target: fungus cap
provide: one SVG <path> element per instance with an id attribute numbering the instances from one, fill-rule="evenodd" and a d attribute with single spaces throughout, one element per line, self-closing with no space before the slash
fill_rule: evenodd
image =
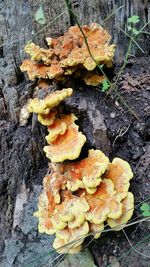
<path id="1" fill-rule="evenodd" d="M 57 231 L 56 234 L 56 238 L 54 241 L 53 246 L 57 251 L 59 253 L 78 253 L 81 249 L 81 245 L 83 242 L 86 236 L 89 232 L 89 225 L 87 221 L 85 221 L 80 227 L 73 229 L 69 229 L 68 227 L 63 230 Z"/>
<path id="2" fill-rule="evenodd" d="M 79 161 L 72 163 L 65 163 L 58 165 L 57 166 L 57 171 L 61 172 L 67 180 L 67 188 L 72 191 L 76 191 L 80 188 L 86 188 L 87 191 L 92 194 L 96 191 L 96 188 L 100 183 L 102 181 L 101 176 L 106 170 L 109 163 L 109 160 L 102 151 L 98 150 L 92 150 L 94 149 L 90 150 L 89 151 L 88 157 Z"/>
<path id="3" fill-rule="evenodd" d="M 45 146 L 44 148 L 44 152 L 45 152 L 47 157 L 52 161 L 50 162 L 62 162 L 68 159 L 69 160 L 73 160 L 79 157 L 81 150 L 83 146 L 86 141 L 86 137 L 82 133 L 78 131 L 78 127 L 74 124 L 73 124 L 69 126 L 66 132 L 62 135 L 58 136 L 58 138 L 48 146 Z"/>
<path id="4" fill-rule="evenodd" d="M 49 126 L 53 124 L 57 113 L 56 109 L 52 109 L 48 114 L 38 114 L 38 120 L 42 125 Z"/>
<path id="5" fill-rule="evenodd" d="M 127 195 L 130 184 L 129 182 L 133 177 L 133 173 L 129 164 L 129 163 L 119 158 L 114 158 L 111 164 L 110 162 L 110 166 L 109 164 L 108 170 L 104 176 L 104 177 L 112 180 L 113 181 L 116 192 L 118 193 L 122 200 L 123 199 L 127 196 Z"/>
<path id="6" fill-rule="evenodd" d="M 52 218 L 52 223 L 55 229 L 61 230 L 59 229 L 63 229 L 66 227 L 62 228 L 61 226 L 61 222 L 63 222 L 67 223 L 69 228 L 75 228 L 81 226 L 85 220 L 85 215 L 88 210 L 89 210 L 89 206 L 87 202 L 84 198 L 80 198 L 76 196 L 71 195 L 70 199 L 66 198 L 55 210 L 54 214 Z"/>
<path id="7" fill-rule="evenodd" d="M 134 211 L 134 197 L 132 193 L 130 192 L 128 192 L 126 197 L 122 200 L 123 211 L 121 217 L 119 219 L 115 220 L 108 218 L 107 221 L 108 225 L 116 231 L 119 231 L 125 227 L 125 226 L 132 216 Z"/>
<path id="8" fill-rule="evenodd" d="M 89 194 L 84 190 L 80 190 L 79 195 L 81 195 L 85 198 L 88 203 L 90 207 L 90 209 L 86 214 L 86 218 L 89 222 L 97 224 L 101 224 L 105 221 L 107 217 L 116 218 L 116 219 L 120 217 L 122 213 L 122 206 L 120 198 L 117 196 L 115 191 L 114 190 L 114 186 L 112 181 L 108 179 L 103 179 L 103 180 L 97 188 L 97 191 L 93 194 Z"/>
<path id="9" fill-rule="evenodd" d="M 38 211 L 34 213 L 34 216 L 38 218 L 39 222 L 38 225 L 38 229 L 40 233 L 45 233 L 51 235 L 55 233 L 55 230 L 52 224 L 51 220 L 51 216 L 54 210 L 56 205 L 55 206 L 53 195 L 52 197 L 50 191 L 48 195 L 47 193 L 43 191 L 39 197 L 38 210 Z"/>
<path id="10" fill-rule="evenodd" d="M 89 223 L 89 229 L 92 234 L 94 237 L 94 239 L 98 239 L 101 235 L 101 233 L 104 229 L 104 223 L 99 224 Z"/>
<path id="11" fill-rule="evenodd" d="M 102 83 L 105 79 L 105 77 L 103 75 L 95 73 L 96 72 L 89 71 L 91 72 L 87 72 L 82 76 L 81 77 L 81 78 L 85 83 L 86 84 L 90 86 L 97 86 Z"/>
<path id="12" fill-rule="evenodd" d="M 64 190 L 66 187 L 66 182 L 63 176 L 56 172 L 53 172 L 52 170 L 51 174 L 45 176 L 43 180 L 44 191 L 45 190 L 50 190 L 54 198 L 55 202 L 59 204 L 61 199 L 60 192 L 60 190 Z"/>
<path id="13" fill-rule="evenodd" d="M 25 47 L 25 52 L 30 55 L 31 59 L 37 61 L 42 61 L 47 65 L 51 64 L 52 58 L 52 57 L 54 54 L 54 50 L 52 49 L 48 49 L 40 48 L 40 46 L 36 45 L 34 44 L 36 43 L 30 42 L 32 43 L 28 43 Z"/>
<path id="14" fill-rule="evenodd" d="M 61 117 L 60 118 L 55 120 L 53 124 L 54 125 L 49 126 L 48 129 L 49 133 L 46 137 L 47 142 L 50 143 L 51 143 L 56 140 L 59 135 L 63 135 L 66 131 L 69 125 L 73 123 L 73 122 L 78 119 L 77 118 L 74 114 L 71 114 L 67 115 L 61 115 Z"/>
<path id="15" fill-rule="evenodd" d="M 52 108 L 53 108 L 59 105 L 59 103 L 68 97 L 72 95 L 73 91 L 73 89 L 71 88 L 66 88 L 68 89 L 58 90 L 45 97 L 45 99 L 41 99 L 35 98 L 30 101 L 28 105 L 28 110 L 29 112 L 33 112 L 43 114 L 48 114 Z"/>

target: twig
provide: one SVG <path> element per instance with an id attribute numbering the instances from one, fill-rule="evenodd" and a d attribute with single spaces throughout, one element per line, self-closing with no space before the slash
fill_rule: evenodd
<path id="1" fill-rule="evenodd" d="M 117 8 L 116 10 L 112 11 L 113 12 L 109 15 L 107 15 L 109 16 L 105 18 L 102 22 L 102 24 L 112 16 L 119 10 L 125 6 L 124 3 L 123 5 Z"/>
<path id="2" fill-rule="evenodd" d="M 128 237 L 123 228 L 122 230 L 127 240 L 133 251 L 134 251 L 138 254 L 147 258 L 150 259 L 150 256 L 148 256 L 142 253 L 135 249 L 131 243 L 131 242 Z"/>
<path id="3" fill-rule="evenodd" d="M 130 124 L 125 130 L 123 129 L 120 130 L 119 133 L 115 138 L 112 145 L 114 148 L 114 145 L 116 141 L 119 137 L 121 137 L 127 132 L 130 127 Z"/>
<path id="4" fill-rule="evenodd" d="M 134 248 L 138 247 L 140 245 L 146 241 L 150 239 L 150 234 L 144 238 L 135 245 Z M 132 248 L 129 250 L 117 259 L 117 261 L 119 261 L 126 256 L 132 251 Z M 107 266 L 107 267 L 111 267 L 113 265 L 110 264 L 108 265 Z M 114 264 L 116 262 L 115 260 Z"/>
<path id="5" fill-rule="evenodd" d="M 133 40 L 131 41 L 134 42 L 139 49 L 144 53 L 146 53 L 144 51 L 140 46 L 135 40 L 134 37 L 131 36 L 126 32 L 118 26 L 116 27 L 131 39 L 129 40 Z"/>

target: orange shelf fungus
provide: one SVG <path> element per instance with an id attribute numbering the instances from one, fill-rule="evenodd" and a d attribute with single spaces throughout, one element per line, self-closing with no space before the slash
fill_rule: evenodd
<path id="1" fill-rule="evenodd" d="M 29 80 L 34 81 L 37 77 L 38 79 L 42 78 L 47 79 L 48 77 L 46 70 L 46 66 L 44 64 L 38 63 L 29 59 L 25 59 L 20 67 L 21 71 L 23 72 L 27 72 L 29 79 Z"/>
<path id="2" fill-rule="evenodd" d="M 83 146 L 86 141 L 86 137 L 78 130 L 79 127 L 73 122 L 78 119 L 74 114 L 64 115 L 60 114 L 58 118 L 56 118 L 57 112 L 56 108 L 60 103 L 63 100 L 72 95 L 73 91 L 71 87 L 60 91 L 58 90 L 48 95 L 43 99 L 39 99 L 37 98 L 31 99 L 27 106 L 28 112 L 34 112 L 38 114 L 38 119 L 43 125 L 47 125 L 49 133 L 46 137 L 47 142 L 48 141 L 49 145 L 44 147 L 44 151 L 49 159 L 53 162 L 62 162 L 66 160 L 73 160 L 79 157 L 81 150 Z M 73 145 L 76 144 L 76 146 Z"/>
<path id="3" fill-rule="evenodd" d="M 68 189 L 72 191 L 76 191 L 80 188 L 85 188 L 89 193 L 93 194 L 97 190 L 97 186 L 99 185 L 102 180 L 101 176 L 107 169 L 109 162 L 109 160 L 102 151 L 98 150 L 93 150 L 92 148 L 89 152 L 88 157 L 79 161 L 72 163 L 64 163 L 55 165 L 54 168 L 56 168 L 56 172 L 61 174 L 64 178 L 66 181 L 66 185 Z"/>
<path id="4" fill-rule="evenodd" d="M 38 207 L 38 211 L 34 213 L 34 217 L 35 215 L 37 217 L 39 221 L 38 226 L 38 231 L 41 233 L 45 233 L 51 235 L 55 233 L 55 229 L 53 227 L 51 220 L 51 215 L 52 215 L 55 208 L 56 204 L 52 195 L 50 192 L 51 191 L 44 192 L 46 191 L 43 191 L 40 196 L 39 199 Z"/>
<path id="5" fill-rule="evenodd" d="M 98 239 L 101 235 L 101 233 L 104 229 L 104 223 L 99 224 L 89 223 L 89 229 L 91 233 L 94 237 L 94 239 Z"/>
<path id="6" fill-rule="evenodd" d="M 89 206 L 85 198 L 80 197 L 72 195 L 70 199 L 67 198 L 56 208 L 52 217 L 52 223 L 55 229 L 60 230 L 65 228 L 67 224 L 70 229 L 72 229 L 81 226 L 85 220 L 86 214 L 86 213 L 89 209 Z"/>
<path id="7" fill-rule="evenodd" d="M 49 133 L 46 137 L 46 140 L 49 144 L 55 141 L 59 135 L 63 135 L 66 131 L 67 129 L 67 125 L 59 119 L 56 119 L 54 123 L 53 122 L 52 126 L 49 126 L 48 129 Z"/>
<path id="8" fill-rule="evenodd" d="M 118 231 L 124 228 L 127 223 L 131 218 L 133 214 L 134 210 L 134 197 L 132 193 L 130 192 L 128 192 L 126 197 L 122 200 L 123 210 L 121 217 L 119 219 L 115 220 L 108 218 L 107 221 L 108 225 L 116 231 Z"/>
<path id="9" fill-rule="evenodd" d="M 78 131 L 78 126 L 74 124 L 69 126 L 66 132 L 62 135 L 58 136 L 58 138 L 48 146 L 45 146 L 44 148 L 44 152 L 45 152 L 47 157 L 53 162 L 62 162 L 68 159 L 69 160 L 73 160 L 79 157 L 81 150 L 83 146 L 86 141 L 86 137 L 82 133 Z"/>
<path id="10" fill-rule="evenodd" d="M 37 80 L 38 87 L 43 89 L 45 97 L 41 99 L 37 98 L 30 99 L 29 103 L 22 109 L 20 117 L 20 122 L 23 126 L 26 122 L 30 113 L 37 113 L 38 121 L 47 126 L 48 134 L 46 137 L 48 144 L 44 148 L 47 158 L 51 161 L 48 174 L 43 178 L 43 190 L 39 198 L 38 209 L 35 215 L 38 219 L 38 229 L 40 233 L 45 233 L 49 235 L 55 234 L 55 238 L 53 246 L 59 253 L 77 253 L 81 250 L 83 241 L 88 234 L 92 234 L 95 238 L 99 238 L 104 229 L 105 220 L 111 228 L 118 231 L 124 227 L 132 216 L 134 208 L 134 197 L 132 193 L 128 192 L 133 173 L 129 164 L 120 158 L 116 158 L 110 163 L 108 158 L 102 151 L 94 149 L 89 150 L 88 157 L 74 162 L 70 162 L 65 160 L 74 160 L 78 158 L 86 141 L 85 135 L 79 131 L 79 127 L 75 122 L 78 118 L 73 114 L 62 114 L 62 109 L 57 106 L 74 92 L 72 88 L 64 89 L 49 93 L 49 85 L 55 82 L 60 82 L 64 83 L 71 77 L 80 78 L 88 85 L 96 86 L 103 82 L 104 76 L 96 71 L 97 64 L 102 64 L 106 67 L 111 67 L 115 49 L 115 45 L 110 43 L 111 36 L 99 24 L 93 23 L 89 26 L 85 25 L 81 27 L 86 37 L 87 44 L 79 26 L 70 27 L 68 31 L 58 38 L 46 38 L 49 48 L 42 48 L 32 42 L 26 45 L 25 50 L 31 59 L 25 59 L 20 68 L 28 74 L 30 80 Z"/>
<path id="11" fill-rule="evenodd" d="M 52 173 L 51 174 L 47 175 L 44 177 L 43 182 L 44 190 L 50 190 L 53 197 L 54 197 L 55 203 L 60 203 L 61 199 L 60 192 L 60 190 L 64 190 L 66 187 L 66 182 L 63 176 L 58 173 L 52 171 Z"/>
<path id="12" fill-rule="evenodd" d="M 74 114 L 71 114 L 67 115 L 63 115 L 58 119 L 56 119 L 52 125 L 48 127 L 48 131 L 49 133 L 46 137 L 47 142 L 50 143 L 51 143 L 56 140 L 59 135 L 63 135 L 66 131 L 69 125 L 73 124 L 74 121 L 78 119 L 77 118 Z"/>
<path id="13" fill-rule="evenodd" d="M 102 83 L 105 79 L 105 77 L 103 75 L 95 73 L 96 72 L 91 71 L 90 72 L 86 72 L 83 76 L 82 74 L 82 79 L 87 85 L 96 86 L 97 86 Z"/>
<path id="14" fill-rule="evenodd" d="M 80 247 L 83 242 L 86 236 L 89 232 L 89 225 L 87 221 L 85 221 L 81 226 L 73 229 L 68 228 L 68 227 L 63 230 L 57 231 L 56 234 L 56 240 L 53 245 L 55 249 L 57 247 L 56 242 L 58 245 L 59 241 L 59 240 L 63 240 L 64 245 L 66 245 L 68 244 L 67 248 L 68 250 L 68 254 L 69 252 L 70 254 L 69 249 L 74 249 Z M 59 253 L 59 249 L 58 247 L 58 251 Z M 61 247 L 60 245 L 59 247 Z"/>
<path id="15" fill-rule="evenodd" d="M 63 35 L 57 38 L 46 38 L 49 48 L 42 48 L 32 42 L 27 44 L 25 48 L 25 52 L 29 55 L 31 59 L 25 59 L 20 67 L 22 72 L 27 72 L 30 80 L 34 80 L 43 78 L 61 81 L 63 83 L 67 81 L 66 77 L 73 75 L 75 77 L 81 77 L 87 85 L 91 85 L 95 86 L 101 83 L 104 79 L 102 75 L 91 74 L 90 72 L 94 70 L 98 64 L 102 64 L 108 67 L 112 67 L 112 61 L 114 56 L 115 46 L 114 44 L 109 44 L 111 37 L 106 30 L 104 30 L 99 24 L 93 23 L 89 26 L 86 25 L 82 26 L 82 30 L 85 36 L 88 43 L 88 47 L 87 47 L 83 34 L 78 26 L 74 26 L 70 27 L 68 31 Z M 87 71 L 87 75 L 83 76 L 86 69 Z"/>
<path id="16" fill-rule="evenodd" d="M 30 55 L 31 59 L 37 61 L 42 61 L 47 65 L 51 64 L 52 60 L 52 56 L 54 55 L 54 50 L 52 49 L 48 49 L 40 48 L 40 46 L 36 45 L 32 42 L 30 43 L 28 43 L 25 47 L 25 52 Z"/>
<path id="17" fill-rule="evenodd" d="M 45 114 L 38 114 L 38 121 L 43 125 L 47 126 L 51 126 L 54 122 L 57 112 L 55 109 L 53 109 L 49 112 L 51 113 Z"/>
<path id="18" fill-rule="evenodd" d="M 132 216 L 134 208 L 134 198 L 132 193 L 127 192 L 126 198 L 122 199 L 122 195 L 116 189 L 115 184 L 112 179 L 103 178 L 107 173 L 107 171 L 110 167 L 108 158 L 99 150 L 90 150 L 88 157 L 77 162 L 73 163 L 51 163 L 50 167 L 51 173 L 45 176 L 43 182 L 44 189 L 39 199 L 38 211 L 34 214 L 39 218 L 39 231 L 49 234 L 55 234 L 56 236 L 53 246 L 57 251 L 59 253 L 77 253 L 81 250 L 81 246 L 87 234 L 91 233 L 95 239 L 99 238 L 104 229 L 104 222 L 106 221 L 110 227 L 117 231 L 121 230 Z M 91 178 L 98 177 L 101 179 L 98 185 L 92 188 L 90 194 L 83 182 L 83 177 L 86 177 L 87 180 L 96 182 Z M 67 189 L 67 184 L 70 177 L 75 183 L 75 189 L 74 193 Z M 82 188 L 79 189 L 78 184 L 75 180 L 82 182 Z M 119 173 L 115 181 L 120 178 L 120 171 Z"/>
<path id="19" fill-rule="evenodd" d="M 89 194 L 84 190 L 79 193 L 80 195 L 86 199 L 90 207 L 90 209 L 86 214 L 86 219 L 90 222 L 96 224 L 100 224 L 104 222 L 107 218 L 117 219 L 121 216 L 122 212 L 122 206 L 121 201 L 119 197 L 115 192 L 114 190 L 114 186 L 112 181 L 108 179 L 103 179 L 103 180 L 97 188 L 97 190 L 93 195 Z"/>
<path id="20" fill-rule="evenodd" d="M 67 97 L 71 96 L 73 92 L 72 88 L 66 88 L 68 89 L 58 90 L 45 97 L 45 99 L 41 99 L 35 98 L 31 100 L 30 101 L 28 105 L 28 111 L 30 112 L 34 112 L 38 114 L 49 114 L 52 108 L 57 107 L 61 101 L 65 100 Z"/>
<path id="21" fill-rule="evenodd" d="M 127 195 L 130 184 L 129 180 L 133 178 L 133 174 L 130 166 L 127 162 L 119 158 L 114 158 L 114 160 L 110 164 L 106 173 L 104 176 L 104 177 L 112 180 L 114 184 L 115 189 L 120 197 L 122 198 L 120 199 L 124 199 Z"/>

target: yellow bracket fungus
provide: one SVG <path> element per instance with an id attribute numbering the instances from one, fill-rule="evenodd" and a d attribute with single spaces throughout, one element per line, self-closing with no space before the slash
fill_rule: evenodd
<path id="1" fill-rule="evenodd" d="M 58 119 L 56 119 L 52 125 L 48 127 L 48 131 L 49 133 L 46 137 L 47 142 L 50 143 L 51 143 L 56 140 L 59 135 L 63 135 L 66 131 L 69 125 L 73 124 L 74 121 L 78 119 L 77 118 L 74 114 L 71 114 L 67 115 L 63 115 Z"/>
<path id="2" fill-rule="evenodd" d="M 89 227 L 90 231 L 94 237 L 94 239 L 98 239 L 101 235 L 101 233 L 104 229 L 104 223 L 99 224 L 89 223 Z"/>
<path id="3" fill-rule="evenodd" d="M 85 238 L 85 237 L 89 232 L 89 225 L 87 221 L 85 221 L 81 226 L 73 229 L 68 228 L 68 226 L 66 229 L 57 231 L 56 234 L 56 242 L 55 240 L 53 245 L 55 249 L 56 248 L 59 254 L 60 253 L 62 253 L 61 248 L 61 244 L 59 244 L 59 242 L 62 243 L 62 239 L 63 240 L 63 244 L 66 245 L 70 243 L 70 248 L 69 250 L 69 246 L 65 247 L 68 249 L 68 253 L 70 253 L 70 249 L 72 250 L 71 243 L 73 243 L 73 249 L 79 248 L 83 242 Z M 60 252 L 59 253 L 59 248 L 60 248 Z"/>
<path id="4" fill-rule="evenodd" d="M 120 199 L 124 199 L 127 195 L 130 184 L 129 180 L 133 178 L 133 174 L 130 166 L 127 162 L 119 158 L 114 158 L 114 160 L 110 164 L 106 173 L 104 176 L 104 177 L 112 180 L 114 184 L 115 189 L 120 197 L 122 198 Z"/>
<path id="5" fill-rule="evenodd" d="M 74 92 L 71 88 L 58 90 L 48 95 L 49 84 L 54 81 L 66 82 L 70 76 L 82 79 L 88 85 L 96 86 L 104 81 L 104 76 L 96 71 L 97 64 L 102 64 L 107 67 L 111 67 L 115 49 L 115 45 L 110 43 L 111 36 L 98 24 L 92 23 L 89 27 L 85 25 L 81 27 L 88 43 L 88 48 L 80 28 L 77 26 L 70 27 L 64 35 L 57 38 L 47 38 L 49 49 L 41 48 L 33 43 L 26 44 L 25 50 L 31 59 L 25 59 L 20 68 L 22 71 L 26 71 L 30 80 L 40 79 L 37 82 L 39 88 L 41 88 L 46 92 L 47 96 L 42 99 L 37 98 L 31 99 L 27 105 L 22 111 L 20 119 L 21 123 L 26 123 L 29 113 L 37 113 L 38 121 L 47 126 L 48 134 L 46 137 L 48 144 L 44 148 L 46 155 L 51 162 L 48 173 L 43 180 L 43 191 L 39 197 L 38 210 L 35 214 L 39 221 L 38 226 L 39 233 L 45 233 L 49 235 L 55 234 L 56 237 L 53 244 L 58 253 L 77 253 L 81 250 L 81 246 L 87 234 L 91 233 L 95 238 L 99 238 L 104 229 L 104 222 L 106 221 L 110 227 L 117 231 L 122 229 L 131 217 L 134 209 L 134 198 L 132 193 L 128 192 L 130 184 L 133 174 L 129 164 L 120 158 L 115 158 L 110 164 L 108 158 L 102 151 L 93 149 L 89 150 L 88 157 L 74 162 L 63 162 L 66 160 L 74 160 L 78 158 L 82 148 L 86 141 L 85 135 L 80 132 L 78 126 L 74 123 L 77 118 L 74 114 L 65 115 L 61 113 L 57 106 Z"/>
<path id="6" fill-rule="evenodd" d="M 47 157 L 53 162 L 62 162 L 68 159 L 69 160 L 73 160 L 79 157 L 81 150 L 83 146 L 86 141 L 86 137 L 82 133 L 78 131 L 78 127 L 74 124 L 75 125 L 70 125 L 67 130 L 63 135 L 58 136 L 58 138 L 48 146 L 45 146 L 44 148 L 44 152 L 45 152 Z"/>
<path id="7" fill-rule="evenodd" d="M 31 59 L 36 61 L 42 61 L 47 65 L 51 64 L 52 60 L 52 56 L 54 55 L 54 50 L 52 49 L 45 49 L 41 48 L 33 43 L 33 42 L 29 43 L 25 46 L 25 52 L 30 55 Z"/>
<path id="8" fill-rule="evenodd" d="M 128 221 L 129 221 L 133 214 L 134 208 L 134 197 L 132 193 L 130 192 L 128 192 L 126 197 L 122 200 L 123 211 L 121 217 L 119 219 L 115 220 L 108 218 L 107 221 L 108 225 L 116 231 L 118 231 L 124 228 Z"/>
<path id="9" fill-rule="evenodd" d="M 49 112 L 51 113 L 45 114 L 38 114 L 38 121 L 43 125 L 47 126 L 51 126 L 54 122 L 57 112 L 55 109 L 53 109 Z"/>
<path id="10" fill-rule="evenodd" d="M 82 160 L 78 161 L 74 163 L 65 163 L 53 165 L 53 166 L 56 170 L 56 173 L 60 173 L 63 176 L 66 183 L 67 188 L 72 191 L 76 191 L 80 188 L 85 188 L 89 193 L 93 194 L 97 190 L 97 186 L 99 185 L 102 180 L 101 176 L 107 169 L 109 162 L 109 160 L 102 151 L 98 150 L 92 150 L 94 149 L 90 150 L 89 149 L 89 153 L 88 157 Z"/>
<path id="11" fill-rule="evenodd" d="M 85 215 L 88 210 L 89 210 L 89 206 L 85 198 L 71 195 L 71 199 L 65 199 L 55 210 L 51 220 L 52 220 L 53 227 L 58 230 L 64 229 L 66 227 L 62 225 L 65 225 L 67 222 L 68 227 L 72 229 L 73 228 L 80 227 L 78 226 L 82 225 L 85 220 Z"/>
<path id="12" fill-rule="evenodd" d="M 114 44 L 110 45 L 109 44 L 111 37 L 106 30 L 104 30 L 99 24 L 93 23 L 89 26 L 85 25 L 81 27 L 88 42 L 89 50 L 86 44 L 82 33 L 78 26 L 74 26 L 70 27 L 68 31 L 64 35 L 57 38 L 46 38 L 49 48 L 45 49 L 40 47 L 32 42 L 27 44 L 25 48 L 25 52 L 29 55 L 31 59 L 25 59 L 20 67 L 22 72 L 27 72 L 30 80 L 34 80 L 43 78 L 46 79 L 52 79 L 60 81 L 63 83 L 67 81 L 66 77 L 73 75 L 75 77 L 81 77 L 87 85 L 95 86 L 99 84 L 104 80 L 103 76 L 99 74 L 95 74 L 91 72 L 96 68 L 97 64 L 102 64 L 108 67 L 112 67 L 112 61 L 114 56 L 115 46 Z"/>
<path id="13" fill-rule="evenodd" d="M 104 222 L 107 218 L 107 217 L 115 219 L 117 219 L 121 216 L 122 212 L 122 206 L 121 201 L 117 194 L 116 194 L 114 190 L 114 186 L 112 181 L 108 179 L 103 179 L 103 180 L 97 188 L 97 191 L 93 194 L 92 195 L 87 193 L 86 191 L 81 189 L 80 192 L 81 196 L 85 198 L 90 206 L 90 210 L 86 213 L 86 218 L 89 222 L 97 224 L 100 224 Z"/>
<path id="14" fill-rule="evenodd" d="M 61 90 L 60 91 L 58 90 L 45 97 L 45 99 L 41 99 L 35 98 L 30 101 L 28 105 L 28 111 L 30 112 L 34 112 L 38 114 L 49 114 L 50 110 L 55 107 L 59 105 L 60 102 L 64 100 L 68 97 L 72 95 L 73 91 L 72 88 L 69 88 Z"/>

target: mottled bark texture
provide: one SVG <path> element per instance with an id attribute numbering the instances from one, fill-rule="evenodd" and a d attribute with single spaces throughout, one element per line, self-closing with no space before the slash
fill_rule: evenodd
<path id="1" fill-rule="evenodd" d="M 68 27 L 74 24 L 74 19 L 69 16 L 64 0 L 4 0 L 0 0 L 0 266 L 23 266 L 22 263 L 28 259 L 40 254 L 43 248 L 49 249 L 49 239 L 44 236 L 38 236 L 37 229 L 37 222 L 33 217 L 33 212 L 36 208 L 38 194 L 41 189 L 42 179 L 46 172 L 48 163 L 43 152 L 45 129 L 37 123 L 37 119 L 33 116 L 25 127 L 20 127 L 18 123 L 19 119 L 20 109 L 27 101 L 32 94 L 34 84 L 30 83 L 20 71 L 19 66 L 22 61 L 25 57 L 24 48 L 25 44 L 30 40 L 34 39 L 37 44 L 45 44 L 44 40 L 46 36 L 58 36 L 66 31 Z M 87 136 L 89 147 L 96 147 L 101 149 L 109 155 L 111 152 L 110 140 L 112 144 L 120 129 L 127 126 L 133 127 L 130 114 L 125 114 L 122 106 L 115 105 L 114 95 L 108 98 L 108 102 L 104 95 L 92 88 L 84 90 L 76 90 L 72 99 L 68 100 L 66 107 L 71 112 L 75 112 L 79 119 L 79 124 L 81 128 Z M 140 16 L 139 28 L 143 26 L 150 18 L 150 4 L 145 0 L 127 0 L 123 1 L 119 0 L 72 0 L 72 6 L 81 24 L 89 24 L 94 21 L 102 24 L 103 20 L 115 9 L 124 4 L 124 7 L 117 12 L 104 23 L 104 27 L 109 30 L 113 38 L 112 39 L 117 45 L 117 51 L 116 55 L 117 63 L 121 61 L 126 50 L 128 42 L 128 38 L 122 33 L 118 27 L 125 28 L 124 24 L 131 15 L 135 14 Z M 134 141 L 136 136 L 136 144 L 132 140 L 130 135 L 125 137 L 113 152 L 132 161 L 133 165 L 144 155 L 143 145 L 148 141 L 144 139 L 145 124 L 140 124 L 139 129 L 136 129 L 137 122 L 135 122 L 135 128 L 131 132 Z M 35 21 L 35 13 L 42 2 L 46 20 L 46 25 L 42 26 Z M 142 104 L 140 99 L 137 105 L 137 112 L 139 111 L 143 120 L 147 120 L 146 109 L 146 104 Z M 147 54 L 149 52 L 148 41 L 148 35 L 142 35 L 142 38 L 138 41 Z M 141 91 L 139 98 L 146 103 L 148 98 L 145 91 Z M 141 71 L 139 75 L 145 75 L 148 70 L 148 64 L 145 70 L 144 74 L 141 72 L 147 62 L 144 59 L 142 67 L 138 67 Z M 66 12 L 51 24 L 49 23 L 66 10 Z M 139 49 L 134 49 L 134 54 L 139 55 Z M 136 185 L 135 179 L 135 192 L 141 191 Z M 132 106 L 135 103 L 134 98 L 129 101 Z M 132 158 L 133 154 L 137 154 L 138 159 Z M 136 145 L 136 153 L 132 153 Z M 81 89 L 79 85 L 77 83 L 76 88 Z M 123 114 L 118 120 L 118 114 Z M 136 265 L 137 267 L 146 266 L 147 265 Z M 145 169 L 145 177 L 149 177 L 147 175 Z M 144 194 L 144 188 L 140 196 Z M 142 170 L 141 175 L 139 179 L 142 179 Z M 107 256 L 111 255 L 109 251 Z M 141 85 L 140 90 L 144 87 Z"/>

